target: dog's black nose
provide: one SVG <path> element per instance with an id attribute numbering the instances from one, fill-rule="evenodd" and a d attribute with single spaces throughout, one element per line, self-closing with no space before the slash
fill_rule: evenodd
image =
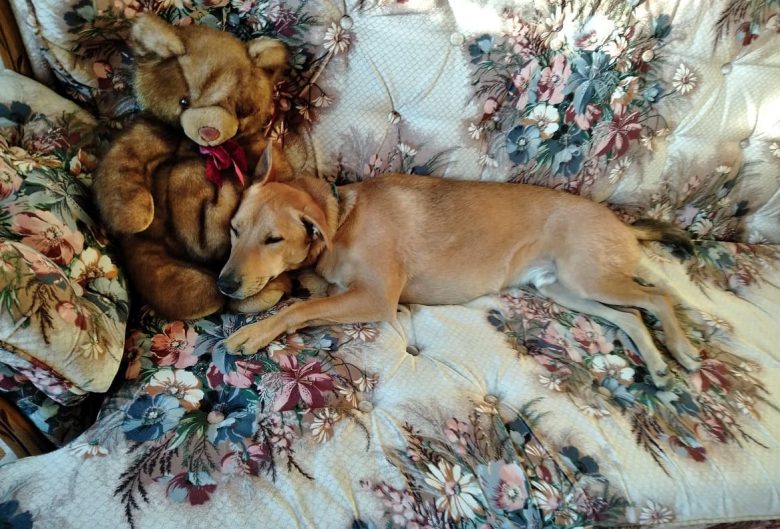
<path id="1" fill-rule="evenodd" d="M 234 276 L 230 275 L 221 275 L 218 279 L 217 284 L 219 291 L 228 296 L 229 296 L 235 293 L 240 287 L 240 282 Z"/>

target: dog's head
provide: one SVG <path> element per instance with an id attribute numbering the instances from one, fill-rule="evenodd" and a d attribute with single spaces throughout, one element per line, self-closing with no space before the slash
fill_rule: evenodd
<path id="1" fill-rule="evenodd" d="M 134 21 L 131 33 L 131 40 L 136 61 L 134 81 L 135 92 L 141 108 L 168 123 L 179 126 L 192 141 L 205 146 L 216 146 L 234 137 L 246 136 L 258 133 L 265 124 L 272 110 L 273 86 L 286 67 L 288 55 L 285 45 L 279 41 L 267 38 L 254 39 L 245 44 L 229 34 L 204 26 L 173 27 L 153 14 L 144 13 Z"/>
<path id="2" fill-rule="evenodd" d="M 231 254 L 219 276 L 218 287 L 223 294 L 234 299 L 244 299 L 258 293 L 271 280 L 286 271 L 300 268 L 312 252 L 331 246 L 330 231 L 325 212 L 307 192 L 295 186 L 295 180 L 285 183 L 275 181 L 272 170 L 271 150 L 270 143 L 254 171 L 258 181 L 247 189 L 238 208 L 231 221 Z"/>

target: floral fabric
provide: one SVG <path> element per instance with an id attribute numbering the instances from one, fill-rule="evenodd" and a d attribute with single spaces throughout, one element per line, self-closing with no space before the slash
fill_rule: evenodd
<path id="1" fill-rule="evenodd" d="M 322 527 L 556 527 L 651 525 L 681 526 L 704 520 L 714 523 L 734 519 L 777 518 L 770 490 L 777 471 L 776 445 L 780 430 L 774 396 L 779 391 L 774 344 L 780 338 L 765 307 L 778 304 L 776 258 L 753 246 L 751 254 L 763 256 L 754 280 L 732 292 L 721 288 L 717 275 L 730 275 L 728 260 L 717 261 L 705 276 L 689 277 L 689 265 L 662 251 L 647 249 L 647 275 L 674 284 L 684 327 L 706 356 L 703 369 L 688 375 L 673 364 L 674 384 L 662 392 L 652 386 L 640 356 L 620 330 L 606 322 L 557 307 L 531 291 L 515 290 L 503 296 L 482 298 L 462 307 L 411 307 L 400 312 L 397 324 L 322 327 L 284 337 L 251 357 L 227 355 L 221 340 L 237 328 L 267 316 L 219 315 L 195 322 L 166 322 L 144 311 L 128 333 L 123 385 L 103 406 L 97 423 L 65 448 L 42 457 L 26 459 L 0 469 L 0 499 L 19 502 L 35 523 L 47 524 L 48 506 L 62 494 L 47 483 L 46 470 L 54 465 L 77 490 L 90 490 L 89 501 L 105 506 L 100 518 L 108 525 L 147 527 L 169 523 L 172 513 L 194 527 L 208 527 L 211 513 L 230 511 L 239 520 L 252 520 L 246 501 L 263 503 L 268 524 Z M 61 511 L 61 518 L 78 526 L 82 506 L 78 501 Z M 696 255 L 715 250 L 729 256 L 730 245 L 708 242 Z"/>
<path id="2" fill-rule="evenodd" d="M 343 528 L 664 526 L 677 527 L 759 519 L 762 529 L 780 518 L 774 493 L 780 440 L 777 312 L 780 308 L 777 203 L 775 142 L 780 133 L 766 110 L 777 94 L 770 81 L 778 75 L 777 2 L 718 1 L 705 11 L 689 1 L 603 2 L 518 2 L 510 9 L 484 2 L 366 2 L 330 3 L 158 1 L 114 3 L 36 0 L 36 31 L 66 90 L 111 123 L 133 111 L 127 88 L 129 65 L 122 38 L 128 22 L 141 9 L 153 9 L 175 23 L 211 23 L 242 36 L 273 35 L 287 39 L 294 51 L 292 82 L 281 87 L 269 135 L 284 142 L 296 164 L 336 182 L 356 181 L 392 171 L 476 179 L 526 181 L 606 200 L 626 221 L 645 215 L 671 221 L 698 238 L 694 256 L 682 261 L 649 244 L 641 278 L 670 286 L 684 329 L 706 356 L 702 371 L 687 375 L 672 362 L 674 385 L 662 392 L 650 385 L 640 352 L 613 324 L 553 305 L 531 290 L 518 290 L 455 307 L 403 307 L 395 323 L 323 327 L 284 337 L 254 356 L 234 357 L 220 343 L 234 329 L 266 316 L 217 315 L 195 322 L 168 322 L 138 308 L 126 336 L 124 373 L 93 426 L 62 450 L 0 467 L 0 499 L 10 515 L 40 526 L 82 527 L 85 523 L 125 527 L 209 527 L 226 512 L 239 524 L 257 525 L 259 504 L 264 525 Z M 662 344 L 662 332 L 649 314 L 643 317 Z"/>
<path id="3" fill-rule="evenodd" d="M 89 189 L 90 173 L 97 163 L 91 152 L 95 145 L 91 137 L 93 124 L 78 114 L 67 113 L 51 116 L 39 112 L 20 100 L 0 102 L 0 253 L 0 361 L 15 372 L 20 383 L 28 381 L 52 400 L 61 404 L 74 404 L 90 392 L 106 392 L 116 372 L 122 353 L 124 326 L 128 313 L 128 299 L 125 285 L 102 230 L 92 220 Z"/>

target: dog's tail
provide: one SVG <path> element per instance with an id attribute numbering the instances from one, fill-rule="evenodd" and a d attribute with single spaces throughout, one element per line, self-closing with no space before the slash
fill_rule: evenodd
<path id="1" fill-rule="evenodd" d="M 675 227 L 668 223 L 651 219 L 639 219 L 631 225 L 631 229 L 637 239 L 641 241 L 659 241 L 673 247 L 673 255 L 684 259 L 694 254 L 694 248 L 692 240 L 686 231 Z"/>

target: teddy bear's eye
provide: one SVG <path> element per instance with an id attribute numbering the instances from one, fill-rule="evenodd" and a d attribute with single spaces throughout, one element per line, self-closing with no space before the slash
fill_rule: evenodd
<path id="1" fill-rule="evenodd" d="M 183 97 L 179 100 L 179 104 L 182 109 L 186 109 L 190 107 L 190 100 L 187 96 Z"/>

